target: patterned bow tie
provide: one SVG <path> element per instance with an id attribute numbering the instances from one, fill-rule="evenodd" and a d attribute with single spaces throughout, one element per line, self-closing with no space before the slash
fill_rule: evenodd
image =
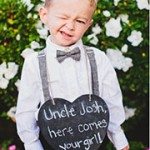
<path id="1" fill-rule="evenodd" d="M 77 61 L 81 60 L 80 59 L 80 49 L 77 47 L 72 50 L 68 52 L 64 52 L 64 51 L 57 50 L 57 59 L 59 63 L 63 62 L 66 58 L 70 57 Z"/>

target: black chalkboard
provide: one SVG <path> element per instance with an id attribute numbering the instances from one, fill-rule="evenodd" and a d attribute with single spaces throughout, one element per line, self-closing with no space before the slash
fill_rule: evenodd
<path id="1" fill-rule="evenodd" d="M 56 150 L 97 150 L 100 146 L 106 134 L 109 122 L 109 113 L 108 108 L 105 102 L 99 97 L 95 95 L 91 95 L 91 101 L 89 101 L 89 95 L 83 95 L 75 100 L 72 104 L 66 100 L 59 98 L 55 98 L 55 104 L 54 106 L 50 100 L 45 102 L 42 106 L 39 111 L 38 118 L 38 123 L 42 134 L 48 143 Z"/>

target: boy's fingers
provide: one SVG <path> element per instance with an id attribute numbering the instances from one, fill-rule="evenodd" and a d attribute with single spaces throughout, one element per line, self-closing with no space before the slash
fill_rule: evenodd
<path id="1" fill-rule="evenodd" d="M 124 148 L 120 150 L 129 150 L 129 145 Z"/>

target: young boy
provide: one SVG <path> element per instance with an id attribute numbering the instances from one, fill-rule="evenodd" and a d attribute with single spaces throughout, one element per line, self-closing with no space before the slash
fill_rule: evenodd
<path id="1" fill-rule="evenodd" d="M 92 23 L 92 16 L 96 7 L 96 0 L 45 0 L 45 6 L 41 8 L 39 13 L 42 21 L 49 28 L 50 34 L 46 42 L 46 47 L 44 51 L 46 55 L 47 70 L 50 93 L 53 98 L 57 97 L 62 98 L 68 100 L 72 102 L 78 97 L 85 94 L 90 94 L 89 81 L 88 83 L 89 78 L 87 74 L 89 70 L 89 65 L 87 68 L 86 64 L 85 47 L 82 43 L 81 39 L 83 35 Z M 39 129 L 35 115 L 36 111 L 37 113 L 39 103 L 44 104 L 44 99 L 40 74 L 40 70 L 38 60 L 38 53 L 34 53 L 34 54 L 25 59 L 25 62 L 23 68 L 21 80 L 21 85 L 19 93 L 17 108 L 16 118 L 18 134 L 23 142 L 26 150 L 43 150 L 43 147 L 39 138 Z M 92 47 L 90 47 L 94 52 L 96 62 L 97 66 L 98 77 L 99 91 L 99 96 L 103 98 L 107 104 L 110 112 L 110 121 L 108 129 L 108 136 L 116 148 L 118 150 L 129 150 L 128 143 L 122 129 L 121 129 L 120 125 L 124 122 L 125 118 L 122 102 L 122 97 L 116 74 L 108 59 L 103 52 Z M 73 58 L 68 56 L 64 59 L 57 59 L 57 49 L 66 52 L 71 52 L 76 46 L 80 50 L 79 53 L 78 58 Z"/>

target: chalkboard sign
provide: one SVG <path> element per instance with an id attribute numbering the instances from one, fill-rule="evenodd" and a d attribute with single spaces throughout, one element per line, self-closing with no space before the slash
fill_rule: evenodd
<path id="1" fill-rule="evenodd" d="M 72 103 L 66 100 L 59 98 L 55 98 L 55 104 L 54 106 L 50 100 L 45 102 L 42 106 L 39 111 L 38 119 L 38 123 L 42 134 L 43 136 L 50 145 L 56 150 L 97 150 L 100 146 L 106 134 L 109 122 L 109 113 L 108 108 L 105 102 L 99 97 L 95 95 L 91 95 L 91 101 L 89 101 L 89 95 L 82 95 L 82 96 L 78 98 Z"/>

